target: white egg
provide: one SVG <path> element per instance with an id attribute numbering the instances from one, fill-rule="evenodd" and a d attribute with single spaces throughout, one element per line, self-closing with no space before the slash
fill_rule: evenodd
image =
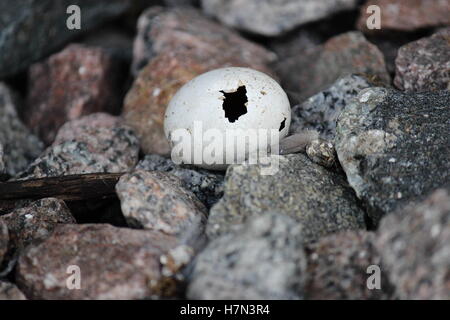
<path id="1" fill-rule="evenodd" d="M 257 150 L 261 151 L 278 142 L 273 141 L 275 136 L 279 140 L 288 134 L 291 118 L 291 109 L 287 95 L 276 81 L 264 73 L 247 68 L 230 67 L 215 70 L 202 74 L 184 85 L 172 98 L 166 110 L 164 125 L 165 134 L 172 148 L 172 158 L 177 164 L 181 162 L 211 169 L 223 169 L 233 163 L 241 163 Z M 238 134 L 230 151 L 233 134 Z M 255 134 L 258 138 L 257 144 L 253 143 Z M 215 160 L 211 160 L 211 154 Z"/>

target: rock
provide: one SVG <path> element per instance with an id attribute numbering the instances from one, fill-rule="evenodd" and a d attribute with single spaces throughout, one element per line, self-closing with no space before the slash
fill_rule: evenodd
<path id="1" fill-rule="evenodd" d="M 123 76 L 120 62 L 116 60 L 104 50 L 100 48 L 91 48 L 75 44 L 69 46 L 59 53 L 52 56 L 45 61 L 31 66 L 28 78 L 29 86 L 28 107 L 25 116 L 27 125 L 48 144 L 52 143 L 58 130 L 65 122 L 76 119 L 89 114 L 102 111 L 113 113 L 118 113 L 121 102 L 121 86 L 123 82 Z"/>
<path id="2" fill-rule="evenodd" d="M 36 1 L 32 0 L 24 0 L 13 3 L 1 2 L 0 10 L 0 79 L 15 74 L 24 70 L 30 65 L 62 47 L 66 43 L 78 36 L 83 32 L 89 31 L 103 23 L 125 12 L 130 6 L 131 1 L 115 0 L 102 0 L 98 1 L 82 0 L 63 0 L 59 1 L 47 0 Z M 82 10 L 81 30 L 68 30 L 66 23 L 70 15 L 66 13 L 69 5 L 78 5 Z"/>
<path id="3" fill-rule="evenodd" d="M 316 94 L 330 86 L 339 78 L 349 74 L 359 74 L 364 76 L 373 82 L 378 82 L 382 84 L 390 84 L 390 77 L 387 71 L 383 55 L 378 48 L 366 40 L 362 33 L 353 31 L 333 37 L 322 45 L 312 48 L 293 57 L 284 60 L 278 63 L 275 71 L 279 74 L 286 89 L 298 93 L 298 100 L 302 102 L 313 95 Z"/>
<path id="4" fill-rule="evenodd" d="M 401 299 L 438 300 L 450 300 L 450 279 L 448 275 L 450 268 L 450 188 L 434 191 L 427 199 L 420 203 L 412 204 L 383 219 L 378 232 L 377 246 L 382 255 L 382 260 L 389 272 L 390 281 L 395 284 L 397 293 Z"/>
<path id="5" fill-rule="evenodd" d="M 0 281 L 0 300 L 27 300 L 25 296 L 17 287 L 17 286 L 12 283 L 3 281 Z"/>
<path id="6" fill-rule="evenodd" d="M 163 131 L 163 126 L 165 110 L 170 100 L 181 86 L 202 73 L 218 68 L 230 66 L 248 67 L 271 74 L 270 70 L 265 64 L 273 59 L 274 55 L 261 47 L 246 40 L 229 30 L 203 17 L 194 9 L 178 8 L 165 11 L 160 8 L 154 8 L 144 13 L 139 22 L 139 34 L 135 43 L 134 52 L 134 70 L 139 69 L 145 65 L 125 98 L 123 114 L 126 124 L 133 128 L 140 139 L 143 151 L 147 154 L 169 155 L 170 148 Z"/>
<path id="7" fill-rule="evenodd" d="M 244 226 L 239 228 L 236 232 L 225 235 L 213 240 L 196 258 L 187 291 L 187 298 L 192 299 L 234 299 L 238 300 L 249 299 L 255 300 L 266 299 L 297 299 L 303 296 L 303 286 L 306 276 L 306 258 L 302 244 L 302 228 L 290 218 L 281 214 L 267 213 L 260 216 L 255 216 L 249 219 Z"/>
<path id="8" fill-rule="evenodd" d="M 194 194 L 182 187 L 182 181 L 177 177 L 169 173 L 151 171 L 138 170 L 122 176 L 116 186 L 117 194 L 121 202 L 122 213 L 130 226 L 140 228 L 162 232 L 180 239 L 180 242 L 188 243 L 194 247 L 204 239 L 204 230 L 207 214 L 206 209 L 200 201 L 196 198 Z"/>
<path id="9" fill-rule="evenodd" d="M 335 134 L 337 118 L 345 107 L 355 98 L 361 90 L 371 86 L 370 82 L 365 78 L 357 75 L 350 75 L 339 78 L 331 87 L 309 98 L 301 104 L 297 105 L 292 108 L 292 115 L 291 120 L 290 133 L 294 133 L 301 132 L 305 130 L 315 130 L 319 132 L 321 137 L 326 140 L 333 141 Z"/>
<path id="10" fill-rule="evenodd" d="M 131 64 L 133 47 L 133 39 L 131 35 L 130 35 L 121 28 L 117 26 L 106 26 L 108 27 L 103 27 L 93 32 L 88 34 L 80 40 L 80 43 L 90 48 L 102 48 L 109 55 L 124 62 L 128 65 Z"/>
<path id="11" fill-rule="evenodd" d="M 430 36 L 408 44 L 399 49 L 396 61 L 396 75 L 394 83 L 400 90 L 417 91 L 450 90 L 450 27 Z M 450 1 L 449 3 L 449 13 L 450 11 Z"/>
<path id="12" fill-rule="evenodd" d="M 93 130 L 93 128 L 103 128 L 111 130 L 115 128 L 123 125 L 121 118 L 105 113 L 95 113 L 83 117 L 79 119 L 74 120 L 67 122 L 59 129 L 54 141 L 53 146 L 66 141 L 76 141 L 87 135 L 87 132 Z"/>
<path id="13" fill-rule="evenodd" d="M 337 162 L 337 158 L 335 150 L 333 144 L 330 142 L 319 138 L 312 141 L 306 148 L 306 153 L 309 159 L 313 162 L 327 168 L 332 168 Z"/>
<path id="14" fill-rule="evenodd" d="M 271 72 L 267 68 L 267 64 L 275 60 L 275 55 L 262 47 L 245 39 L 235 32 L 205 17 L 198 10 L 191 8 L 173 8 L 151 7 L 142 14 L 138 22 L 138 34 L 135 40 L 134 48 L 133 71 L 136 76 L 139 70 L 146 66 L 150 60 L 160 54 L 171 52 L 183 53 L 185 55 L 194 56 L 206 64 L 217 61 L 215 64 L 227 62 L 234 62 L 247 65 L 259 70 Z"/>
<path id="15" fill-rule="evenodd" d="M 346 231 L 322 238 L 318 243 L 309 246 L 308 251 L 309 253 L 308 258 L 309 264 L 308 268 L 309 282 L 305 290 L 307 299 L 316 300 L 377 300 L 381 299 L 386 300 L 395 298 L 392 285 L 387 278 L 385 269 L 381 264 L 381 255 L 375 247 L 375 235 L 369 232 L 363 231 Z M 373 281 L 368 281 L 369 277 L 374 274 L 373 267 L 378 267 L 380 271 L 380 288 L 369 289 L 367 285 L 369 283 L 373 285 Z"/>
<path id="16" fill-rule="evenodd" d="M 209 208 L 219 200 L 223 195 L 223 187 L 224 175 L 219 172 L 202 169 L 193 166 L 183 165 L 177 165 L 171 160 L 158 155 L 146 155 L 144 159 L 137 164 L 136 169 L 151 171 L 169 172 L 171 174 L 176 176 L 182 180 L 184 188 L 193 192 L 198 199 L 208 208 Z"/>
<path id="17" fill-rule="evenodd" d="M 34 202 L 25 207 L 19 208 L 8 214 L 0 216 L 0 221 L 7 225 L 10 241 L 10 247 L 14 249 L 21 250 L 33 243 L 40 242 L 48 238 L 58 224 L 72 224 L 76 222 L 63 200 L 52 198 L 46 198 Z"/>
<path id="18" fill-rule="evenodd" d="M 86 225 L 59 225 L 46 241 L 36 246 L 31 246 L 19 259 L 16 274 L 16 280 L 20 289 L 31 299 L 113 299 L 118 300 L 127 299 L 141 299 L 168 295 L 172 296 L 176 288 L 176 279 L 164 275 L 165 270 L 174 261 L 182 261 L 178 258 L 174 260 L 169 253 L 179 247 L 174 237 L 157 232 L 146 230 L 137 230 L 118 228 L 108 225 L 84 224 Z M 80 290 L 70 290 L 66 285 L 76 283 L 73 279 L 77 266 L 80 273 Z"/>
<path id="19" fill-rule="evenodd" d="M 43 144 L 38 138 L 31 134 L 18 117 L 19 102 L 16 95 L 4 84 L 0 82 L 0 144 L 3 148 L 3 160 L 4 172 L 9 175 L 13 176 L 27 167 L 29 163 L 39 156 L 43 148 Z"/>
<path id="20" fill-rule="evenodd" d="M 5 174 L 6 170 L 6 166 L 3 157 L 4 157 L 4 153 L 2 144 L 0 142 L 0 182 L 2 179 L 1 177 Z"/>
<path id="21" fill-rule="evenodd" d="M 119 121 L 105 115 L 92 115 L 69 123 L 65 125 L 57 136 L 57 143 L 51 146 L 23 172 L 15 178 L 22 180 L 36 178 L 51 177 L 65 175 L 95 173 L 116 173 L 127 172 L 134 168 L 138 161 L 139 149 L 139 144 L 138 140 L 130 128 L 123 125 L 115 126 L 116 121 Z"/>
<path id="22" fill-rule="evenodd" d="M 203 9 L 207 14 L 215 16 L 224 24 L 246 31 L 266 36 L 276 36 L 309 22 L 316 21 L 336 13 L 347 10 L 356 9 L 358 2 L 357 0 L 333 0 L 325 1 L 305 0 L 301 1 L 295 0 L 267 0 L 263 1 L 257 0 L 232 0 L 228 1 L 222 0 L 202 0 Z"/>
<path id="23" fill-rule="evenodd" d="M 3 258 L 8 250 L 9 237 L 7 225 L 1 220 L 0 221 L 0 267 L 1 267 L 3 260 Z"/>
<path id="24" fill-rule="evenodd" d="M 366 32 L 390 32 L 391 30 L 406 31 L 413 31 L 419 29 L 443 25 L 450 25 L 450 0 L 429 1 L 429 0 L 371 0 L 361 7 L 360 16 L 358 22 L 358 28 Z M 371 5 L 375 5 L 379 6 L 381 13 L 381 30 L 369 30 L 367 27 L 367 19 L 374 13 L 367 13 L 367 8 Z"/>
<path id="25" fill-rule="evenodd" d="M 242 223 L 252 214 L 263 214 L 267 212 L 275 212 L 292 217 L 303 227 L 303 236 L 305 241 L 314 241 L 325 235 L 342 230 L 364 228 L 364 213 L 357 205 L 356 198 L 350 188 L 346 186 L 345 180 L 339 175 L 313 163 L 303 153 L 277 157 L 273 155 L 271 159 L 273 167 L 277 165 L 275 161 L 279 161 L 279 169 L 274 175 L 262 175 L 263 165 L 233 165 L 228 168 L 225 180 L 225 195 L 211 210 L 207 226 L 207 233 L 210 238 L 214 238 L 221 234 L 226 234 Z"/>
<path id="26" fill-rule="evenodd" d="M 449 153 L 450 139 L 448 132 L 448 119 L 450 115 L 450 92 L 446 91 L 425 93 L 405 93 L 382 88 L 369 88 L 360 92 L 358 97 L 344 109 L 339 118 L 336 133 L 335 146 L 340 163 L 345 171 L 349 183 L 366 205 L 372 221 L 376 224 L 382 216 L 415 199 L 419 199 L 429 192 L 448 182 L 450 177 Z"/>

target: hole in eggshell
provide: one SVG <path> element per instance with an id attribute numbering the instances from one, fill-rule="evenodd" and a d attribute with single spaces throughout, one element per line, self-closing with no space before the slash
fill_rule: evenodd
<path id="1" fill-rule="evenodd" d="M 285 127 L 287 118 L 285 117 L 283 121 L 281 122 L 279 130 L 281 132 Z"/>
<path id="2" fill-rule="evenodd" d="M 239 119 L 239 117 L 247 113 L 247 109 L 248 99 L 246 95 L 247 91 L 245 86 L 240 86 L 236 91 L 230 92 L 220 91 L 224 96 L 223 109 L 225 112 L 225 117 L 232 123 Z"/>

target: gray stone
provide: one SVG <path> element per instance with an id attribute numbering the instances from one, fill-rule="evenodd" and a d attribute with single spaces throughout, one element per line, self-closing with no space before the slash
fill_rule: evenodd
<path id="1" fill-rule="evenodd" d="M 153 171 L 138 170 L 122 176 L 116 186 L 116 190 L 121 203 L 122 212 L 129 225 L 134 227 L 157 231 L 176 237 L 181 242 L 186 243 L 194 247 L 198 247 L 202 242 L 207 215 L 206 209 L 200 201 L 196 198 L 194 194 L 182 187 L 182 181 L 177 177 L 168 173 Z"/>
<path id="2" fill-rule="evenodd" d="M 298 26 L 321 19 L 339 12 L 356 8 L 359 0 L 330 0 L 326 1 L 308 0 L 235 0 L 202 0 L 202 5 L 205 12 L 216 17 L 224 24 L 257 34 L 268 36 L 276 36 L 293 29 Z"/>
<path id="3" fill-rule="evenodd" d="M 328 141 L 319 138 L 312 141 L 306 148 L 306 153 L 309 159 L 313 162 L 327 168 L 331 168 L 336 165 L 337 161 L 337 157 L 336 152 L 332 143 Z"/>
<path id="4" fill-rule="evenodd" d="M 24 207 L 19 208 L 8 214 L 0 216 L 0 221 L 7 225 L 9 236 L 9 247 L 13 250 L 19 250 L 23 249 L 32 243 L 40 242 L 48 238 L 58 224 L 70 224 L 77 223 L 63 200 L 52 198 L 46 198 L 34 202 Z"/>
<path id="5" fill-rule="evenodd" d="M 424 38 L 408 44 L 400 48 L 396 60 L 396 75 L 394 83 L 399 89 L 409 91 L 419 91 L 450 90 L 450 27 L 440 31 L 430 37 Z"/>
<path id="6" fill-rule="evenodd" d="M 307 299 L 318 300 L 377 300 L 381 299 L 386 300 L 395 298 L 394 290 L 392 285 L 387 278 L 387 273 L 381 262 L 381 256 L 374 244 L 375 234 L 364 231 L 346 231 L 322 238 L 319 242 L 308 247 L 308 269 L 309 281 L 305 290 Z M 379 267 L 380 275 L 380 288 L 375 288 L 369 289 L 367 285 L 369 277 L 377 272 L 373 268 Z M 370 284 L 375 285 L 375 281 L 369 281 Z"/>
<path id="7" fill-rule="evenodd" d="M 134 230 L 99 224 L 70 225 L 66 224 L 58 226 L 47 240 L 35 246 L 30 246 L 19 258 L 16 270 L 16 282 L 20 289 L 31 299 L 103 299 L 121 300 L 166 297 L 172 297 L 177 294 L 179 280 L 174 273 L 183 266 L 175 263 L 191 260 L 192 252 L 189 247 L 179 245 L 174 237 L 158 232 L 147 230 Z M 67 283 L 74 284 L 69 277 L 75 274 L 75 269 L 67 269 L 71 266 L 78 266 L 81 274 L 80 290 L 71 290 L 67 287 Z"/>
<path id="8" fill-rule="evenodd" d="M 17 73 L 24 70 L 32 63 L 41 59 L 59 48 L 82 33 L 92 29 L 104 22 L 124 13 L 129 7 L 131 2 L 127 0 L 102 0 L 98 1 L 82 0 L 22 0 L 17 2 L 5 1 L 0 1 L 0 79 Z M 69 16 L 66 12 L 69 5 L 78 5 L 82 11 L 82 30 L 69 30 L 65 24 Z"/>
<path id="9" fill-rule="evenodd" d="M 192 299 L 297 299 L 302 297 L 306 273 L 306 258 L 302 245 L 302 228 L 289 217 L 273 213 L 267 213 L 263 215 L 251 217 L 244 226 L 240 228 L 234 233 L 224 235 L 212 241 L 196 258 L 188 287 L 187 296 Z"/>
<path id="10" fill-rule="evenodd" d="M 382 260 L 387 269 L 390 280 L 395 285 L 397 294 L 401 299 L 438 300 L 450 300 L 450 280 L 449 276 L 450 264 L 450 187 L 433 192 L 425 201 L 412 204 L 388 216 L 382 220 L 378 231 L 377 246 L 382 256 Z"/>
<path id="11" fill-rule="evenodd" d="M 0 219 L 0 267 L 1 267 L 3 260 L 4 255 L 5 255 L 8 250 L 9 237 L 7 225 L 2 221 Z"/>
<path id="12" fill-rule="evenodd" d="M 51 146 L 23 172 L 15 178 L 23 180 L 34 178 L 52 177 L 56 176 L 76 174 L 99 173 L 116 173 L 127 172 L 133 169 L 138 162 L 139 146 L 139 142 L 133 131 L 129 127 L 122 125 L 114 126 L 114 120 L 102 119 L 95 116 L 89 116 L 65 125 L 57 135 L 57 143 Z"/>
<path id="13" fill-rule="evenodd" d="M 4 156 L 3 146 L 0 142 L 0 182 L 1 180 L 1 176 L 5 174 L 6 170 L 6 166 L 3 158 Z"/>
<path id="14" fill-rule="evenodd" d="M 26 298 L 24 294 L 19 290 L 15 284 L 8 282 L 4 281 L 0 281 L 0 300 L 26 300 Z"/>
<path id="15" fill-rule="evenodd" d="M 5 85 L 0 82 L 0 143 L 3 147 L 3 160 L 4 172 L 12 176 L 25 169 L 29 163 L 39 156 L 43 149 L 43 144 L 36 136 L 32 135 L 19 118 L 18 114 L 19 104 L 18 97 Z M 2 172 L 1 167 L 2 160 L 0 160 L 0 173 Z M 0 149 L 0 159 L 2 153 Z"/>
<path id="16" fill-rule="evenodd" d="M 450 173 L 449 155 L 450 137 L 448 133 L 450 113 L 450 92 L 446 91 L 431 93 L 405 93 L 382 88 L 371 88 L 361 91 L 358 97 L 344 109 L 338 120 L 335 146 L 340 163 L 345 171 L 349 183 L 359 198 L 363 200 L 368 209 L 368 213 L 375 225 L 383 215 L 393 211 L 399 206 L 419 198 L 449 181 Z"/>
<path id="17" fill-rule="evenodd" d="M 371 86 L 370 82 L 365 78 L 357 75 L 350 75 L 339 78 L 331 87 L 311 97 L 301 104 L 297 105 L 292 108 L 292 117 L 290 129 L 291 133 L 301 132 L 305 130 L 317 130 L 322 138 L 330 141 L 334 140 L 337 119 L 342 111 L 358 94 L 361 90 Z"/>
<path id="18" fill-rule="evenodd" d="M 205 64 L 217 63 L 221 64 L 226 63 L 233 65 L 242 64 L 263 71 L 270 71 L 266 65 L 275 60 L 276 56 L 265 48 L 245 39 L 236 32 L 219 24 L 203 15 L 201 11 L 192 8 L 182 7 L 167 8 L 159 7 L 151 7 L 142 14 L 138 21 L 138 33 L 134 42 L 132 71 L 136 75 L 153 58 L 164 52 L 175 52 L 199 58 Z"/>
<path id="19" fill-rule="evenodd" d="M 284 88 L 297 94 L 297 99 L 301 102 L 327 88 L 333 84 L 337 79 L 346 75 L 353 74 L 363 75 L 371 81 L 383 85 L 389 85 L 391 81 L 390 75 L 388 74 L 383 54 L 377 47 L 368 41 L 361 32 L 353 31 L 338 35 L 330 39 L 322 45 L 318 46 L 297 54 L 297 55 L 280 61 L 277 65 L 275 70 L 282 80 Z"/>
<path id="20" fill-rule="evenodd" d="M 158 155 L 146 155 L 144 159 L 139 162 L 135 168 L 150 171 L 155 171 L 168 172 L 176 176 L 182 180 L 184 187 L 194 193 L 199 200 L 208 208 L 209 208 L 219 200 L 223 195 L 223 187 L 224 175 L 219 172 L 206 170 L 192 166 L 184 165 L 177 165 L 171 160 Z"/>
<path id="21" fill-rule="evenodd" d="M 278 172 L 269 175 L 262 170 L 266 167 L 261 164 L 255 165 L 244 164 L 230 166 L 227 171 L 225 181 L 225 193 L 223 198 L 211 209 L 206 232 L 211 239 L 231 231 L 253 214 L 263 214 L 267 212 L 275 212 L 292 217 L 303 227 L 303 234 L 305 241 L 313 241 L 325 235 L 342 230 L 364 228 L 364 213 L 358 206 L 354 194 L 341 175 L 328 171 L 323 167 L 313 163 L 304 154 L 292 154 L 285 156 L 272 156 L 270 160 L 274 169 L 278 165 Z"/>

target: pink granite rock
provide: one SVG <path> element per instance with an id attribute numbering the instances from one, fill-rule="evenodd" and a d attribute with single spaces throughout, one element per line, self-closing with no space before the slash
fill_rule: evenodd
<path id="1" fill-rule="evenodd" d="M 52 56 L 43 62 L 32 65 L 29 72 L 29 87 L 28 108 L 25 116 L 26 124 L 48 144 L 53 141 L 58 129 L 66 122 L 88 114 L 102 111 L 107 112 L 118 113 L 121 101 L 121 86 L 123 74 L 121 76 L 121 65 L 103 49 L 83 46 L 78 44 L 68 46 L 62 51 Z"/>

